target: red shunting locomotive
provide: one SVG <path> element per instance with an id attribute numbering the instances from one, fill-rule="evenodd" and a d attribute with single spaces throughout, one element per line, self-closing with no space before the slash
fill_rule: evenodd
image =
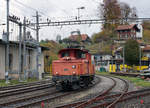
<path id="1" fill-rule="evenodd" d="M 92 83 L 92 80 L 94 80 L 95 72 L 94 68 L 94 64 L 92 64 L 91 55 L 87 50 L 83 50 L 75 48 L 66 48 L 68 49 L 63 49 L 59 51 L 58 56 L 59 56 L 59 60 L 57 60 L 53 61 L 52 66 L 52 76 L 53 74 L 52 80 L 55 82 L 56 86 L 57 89 L 61 89 L 65 90 L 72 89 L 76 89 L 80 88 L 85 87 Z"/>

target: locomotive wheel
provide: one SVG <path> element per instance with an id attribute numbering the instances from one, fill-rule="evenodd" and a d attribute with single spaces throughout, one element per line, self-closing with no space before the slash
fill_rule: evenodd
<path id="1" fill-rule="evenodd" d="M 79 84 L 75 83 L 72 84 L 72 89 L 75 90 L 79 89 L 80 88 Z"/>
<path id="2" fill-rule="evenodd" d="M 84 81 L 80 81 L 79 85 L 80 85 L 81 88 L 85 88 L 86 86 L 85 82 Z"/>
<path id="3" fill-rule="evenodd" d="M 65 82 L 67 83 L 62 83 L 61 85 L 63 90 L 65 91 L 69 91 L 72 90 L 72 84 L 69 82 Z"/>

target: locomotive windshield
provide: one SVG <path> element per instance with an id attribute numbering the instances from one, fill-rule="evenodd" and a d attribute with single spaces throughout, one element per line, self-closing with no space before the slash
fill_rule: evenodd
<path id="1" fill-rule="evenodd" d="M 63 52 L 61 55 L 61 57 L 69 57 L 69 52 Z"/>
<path id="2" fill-rule="evenodd" d="M 76 51 L 76 57 L 77 59 L 86 58 L 86 54 L 83 52 L 82 51 L 78 51 L 77 53 Z"/>

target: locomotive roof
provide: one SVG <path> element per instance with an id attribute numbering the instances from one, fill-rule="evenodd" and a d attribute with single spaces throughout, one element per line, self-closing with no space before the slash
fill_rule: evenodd
<path id="1" fill-rule="evenodd" d="M 76 48 L 66 48 L 61 50 L 57 53 L 61 53 L 62 52 L 71 50 L 82 51 L 86 53 L 88 53 L 88 50 Z"/>

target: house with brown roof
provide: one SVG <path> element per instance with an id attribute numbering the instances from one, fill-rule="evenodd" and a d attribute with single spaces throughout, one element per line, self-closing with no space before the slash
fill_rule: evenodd
<path id="1" fill-rule="evenodd" d="M 71 39 L 73 41 L 77 41 L 79 37 L 81 37 L 81 41 L 85 42 L 83 41 L 89 41 L 90 38 L 89 37 L 87 34 L 81 34 L 79 35 L 72 35 L 68 38 Z"/>
<path id="2" fill-rule="evenodd" d="M 75 30 L 73 33 L 72 32 L 70 37 L 69 35 L 69 39 L 72 41 L 81 41 L 79 42 L 90 44 L 91 42 L 91 41 L 90 37 L 86 34 L 81 34 L 79 33 L 75 34 L 76 31 Z"/>
<path id="3" fill-rule="evenodd" d="M 141 39 L 143 34 L 143 29 L 142 25 L 138 24 L 132 24 L 130 25 L 122 25 L 118 26 L 116 30 L 118 34 L 118 39 L 120 40 L 135 39 Z"/>

